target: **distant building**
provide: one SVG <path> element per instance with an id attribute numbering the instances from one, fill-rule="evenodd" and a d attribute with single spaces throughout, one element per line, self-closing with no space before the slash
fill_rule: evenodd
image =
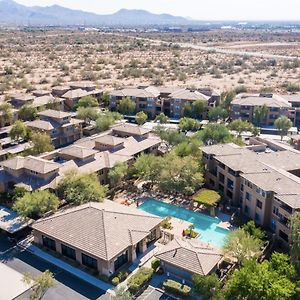
<path id="1" fill-rule="evenodd" d="M 144 87 L 133 87 L 116 90 L 110 92 L 110 107 L 112 110 L 116 110 L 119 103 L 124 97 L 128 97 L 136 103 L 136 111 L 143 111 L 153 118 L 157 115 L 163 112 L 163 113 L 172 118 L 180 118 L 182 115 L 182 110 L 186 105 L 190 105 L 197 100 L 201 100 L 205 102 L 206 108 L 203 114 L 202 118 L 206 117 L 209 107 L 213 107 L 220 101 L 220 96 L 213 91 L 205 89 L 201 90 L 192 90 L 175 87 L 161 87 L 148 86 Z"/>
<path id="2" fill-rule="evenodd" d="M 54 110 L 49 110 L 43 111 L 38 114 L 40 119 L 27 123 L 27 126 L 32 129 L 38 131 L 45 132 L 51 137 L 54 147 L 59 147 L 67 145 L 72 143 L 82 137 L 82 126 L 83 120 L 75 119 L 71 117 L 71 113 Z"/>
<path id="3" fill-rule="evenodd" d="M 102 203 L 88 203 L 75 208 L 71 208 L 48 217 L 37 221 L 33 226 L 33 234 L 35 243 L 77 262 L 81 265 L 97 272 L 97 274 L 111 276 L 126 264 L 134 261 L 138 255 L 144 253 L 149 247 L 154 242 L 161 236 L 160 227 L 161 218 L 146 213 L 132 207 L 129 207 L 107 200 Z"/>

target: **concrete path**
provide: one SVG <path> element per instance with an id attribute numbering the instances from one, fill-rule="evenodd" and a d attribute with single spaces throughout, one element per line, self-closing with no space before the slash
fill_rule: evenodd
<path id="1" fill-rule="evenodd" d="M 26 250 L 39 257 L 53 264 L 62 269 L 83 280 L 93 285 L 98 288 L 107 292 L 111 294 L 114 294 L 112 285 L 98 279 L 93 276 L 86 273 L 77 268 L 76 268 L 65 262 L 45 252 L 39 248 L 33 245 L 28 246 Z"/>

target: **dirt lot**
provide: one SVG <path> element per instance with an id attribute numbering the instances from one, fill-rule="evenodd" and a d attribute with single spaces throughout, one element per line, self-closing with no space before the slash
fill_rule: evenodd
<path id="1" fill-rule="evenodd" d="M 283 91 L 297 89 L 300 76 L 300 59 L 283 60 L 225 53 L 178 47 L 177 43 L 192 43 L 196 45 L 246 52 L 254 52 L 290 56 L 300 56 L 300 32 L 279 30 L 270 31 L 246 30 L 215 30 L 207 32 L 193 33 L 146 33 L 117 35 L 97 32 L 85 32 L 66 30 L 58 30 L 34 31 L 0 31 L 0 92 L 2 98 L 8 97 L 12 93 L 36 89 L 48 89 L 52 86 L 65 82 L 79 80 L 91 80 L 97 82 L 100 88 L 111 89 L 119 86 L 144 84 L 175 85 L 189 87 L 210 87 L 222 92 L 242 85 L 254 91 L 266 90 Z M 159 41 L 154 44 L 149 39 Z M 165 40 L 169 43 L 160 43 Z"/>

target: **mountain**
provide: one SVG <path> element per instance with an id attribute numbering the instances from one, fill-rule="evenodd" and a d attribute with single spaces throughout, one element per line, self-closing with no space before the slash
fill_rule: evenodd
<path id="1" fill-rule="evenodd" d="M 31 7 L 19 4 L 12 0 L 0 0 L 0 25 L 98 25 L 109 26 L 122 25 L 127 26 L 131 25 L 135 26 L 140 25 L 184 25 L 191 24 L 192 21 L 182 17 L 178 17 L 167 14 L 154 14 L 144 10 L 132 10 L 122 9 L 113 14 L 105 15 L 100 15 L 79 10 L 75 10 L 56 5 L 43 7 L 37 6 L 31 6 Z"/>

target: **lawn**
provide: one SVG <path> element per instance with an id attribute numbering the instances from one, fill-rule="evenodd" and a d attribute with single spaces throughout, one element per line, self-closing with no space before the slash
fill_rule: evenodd
<path id="1" fill-rule="evenodd" d="M 193 201 L 197 202 L 198 204 L 202 204 L 208 207 L 214 207 L 219 202 L 221 197 L 220 196 L 216 191 L 207 189 L 203 189 L 198 192 L 192 197 Z"/>

